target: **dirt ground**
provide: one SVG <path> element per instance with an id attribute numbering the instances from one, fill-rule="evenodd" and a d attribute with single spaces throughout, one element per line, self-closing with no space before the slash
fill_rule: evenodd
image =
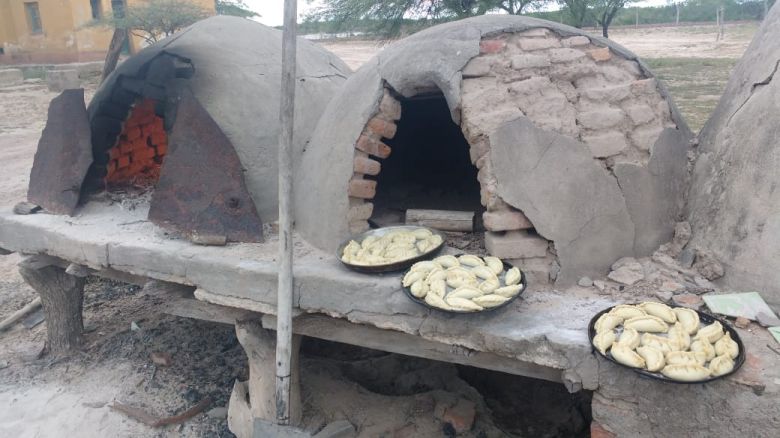
<path id="1" fill-rule="evenodd" d="M 54 360 L 40 354 L 45 338 L 45 323 L 29 329 L 20 324 L 0 334 L 0 436 L 17 437 L 121 437 L 230 436 L 223 413 L 202 414 L 182 425 L 153 430 L 108 408 L 115 400 L 133 404 L 160 416 L 178 413 L 208 396 L 212 407 L 225 407 L 234 379 L 246 379 L 246 359 L 231 327 L 164 315 L 155 310 L 160 298 L 145 293 L 141 288 L 102 280 L 90 280 L 85 293 L 86 347 L 71 358 Z M 401 360 L 398 356 L 311 342 L 305 345 L 303 374 L 304 396 L 307 406 L 306 428 L 313 431 L 332 420 L 346 418 L 362 429 L 362 436 L 426 436 L 448 434 L 433 417 L 434 406 L 454 397 L 476 402 L 478 420 L 473 436 L 576 436 L 589 415 L 582 412 L 583 403 L 542 384 L 499 376 L 491 379 L 484 373 L 429 361 Z M 675 99 L 694 129 L 698 130 L 714 106 L 730 71 L 757 27 L 753 24 L 727 25 L 725 41 L 715 42 L 714 25 L 673 28 L 614 29 L 612 37 L 644 58 L 668 84 Z M 16 87 L 0 88 L 0 162 L 4 163 L 0 185 L 0 205 L 11 205 L 24 199 L 34 151 L 45 121 L 48 102 L 55 96 L 40 82 L 32 82 Z M 18 255 L 0 257 L 0 319 L 31 301 L 36 295 L 17 274 Z M 539 385 L 534 394 L 547 394 L 557 408 L 535 411 L 534 422 L 512 414 L 521 410 L 531 412 L 538 405 L 516 406 L 500 389 Z M 355 69 L 381 49 L 382 43 L 359 41 L 322 43 Z M 149 359 L 151 352 L 169 352 L 174 360 L 170 367 L 155 367 Z M 95 78 L 85 81 L 87 100 L 95 92 Z M 560 413 L 554 418 L 545 418 L 550 410 Z"/>

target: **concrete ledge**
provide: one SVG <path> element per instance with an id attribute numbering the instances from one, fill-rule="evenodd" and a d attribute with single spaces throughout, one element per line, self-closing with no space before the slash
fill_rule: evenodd
<path id="1" fill-rule="evenodd" d="M 592 355 L 585 329 L 592 314 L 614 303 L 602 296 L 537 291 L 532 285 L 522 298 L 501 311 L 485 315 L 455 316 L 431 311 L 409 300 L 400 290 L 400 274 L 366 275 L 349 271 L 332 255 L 316 250 L 298 238 L 295 248 L 296 303 L 302 313 L 320 313 L 352 322 L 406 333 L 428 341 L 452 346 L 467 351 L 489 353 L 505 359 L 553 369 L 557 373 L 576 368 Z M 47 254 L 99 270 L 119 272 L 197 287 L 196 298 L 223 305 L 268 313 L 274 313 L 276 300 L 276 264 L 277 236 L 270 236 L 263 244 L 231 244 L 224 247 L 204 247 L 171 237 L 146 220 L 146 210 L 142 205 L 131 211 L 93 202 L 82 208 L 75 217 L 44 214 L 14 215 L 9 208 L 0 210 L 0 247 L 28 254 Z"/>

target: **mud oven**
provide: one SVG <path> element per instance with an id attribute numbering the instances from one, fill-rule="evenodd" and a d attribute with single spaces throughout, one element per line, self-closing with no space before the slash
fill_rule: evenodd
<path id="1" fill-rule="evenodd" d="M 675 222 L 681 218 L 688 185 L 691 134 L 664 89 L 638 58 L 618 45 L 565 26 L 522 17 L 487 16 L 436 26 L 391 45 L 353 74 L 335 56 L 304 41 L 299 42 L 297 104 L 294 142 L 296 243 L 295 272 L 296 334 L 564 383 L 569 391 L 593 390 L 593 434 L 631 436 L 644 429 L 661 436 L 707 436 L 773 421 L 771 406 L 744 388 L 748 373 L 702 386 L 666 386 L 598 361 L 584 330 L 593 314 L 616 303 L 613 298 L 588 290 L 559 294 L 583 276 L 601 278 L 620 257 L 648 255 L 672 237 Z M 86 110 L 81 91 L 69 91 L 54 100 L 35 160 L 27 198 L 51 214 L 21 215 L 0 211 L 0 248 L 27 254 L 47 254 L 58 279 L 85 275 L 127 275 L 185 287 L 187 296 L 170 294 L 165 298 L 171 313 L 185 316 L 199 305 L 217 305 L 197 315 L 229 323 L 250 319 L 253 328 L 275 328 L 277 249 L 272 224 L 276 219 L 280 33 L 247 20 L 215 16 L 126 60 L 98 91 Z M 403 220 L 405 210 L 418 208 L 473 211 L 487 251 L 522 267 L 531 277 L 528 299 L 507 311 L 483 317 L 457 319 L 424 309 L 401 294 L 397 275 L 373 276 L 346 271 L 334 253 L 340 242 L 374 224 L 387 225 Z M 230 404 L 230 429 L 239 436 L 251 436 L 252 417 L 272 418 L 272 366 L 252 360 L 249 385 L 237 381 Z M 252 334 L 247 325 L 237 324 L 237 334 L 252 358 L 274 356 L 266 334 Z M 777 369 L 761 368 L 750 357 L 745 366 L 770 393 L 777 394 Z M 74 280 L 74 313 L 81 313 L 78 282 Z M 727 401 L 734 415 L 715 415 Z M 263 345 L 264 352 L 251 353 L 251 344 Z M 555 292 L 542 284 L 551 279 Z"/>
<path id="2" fill-rule="evenodd" d="M 581 277 L 603 275 L 619 257 L 648 255 L 669 237 L 682 211 L 690 133 L 661 85 L 635 56 L 613 43 L 542 22 L 509 20 L 489 30 L 471 26 L 442 26 L 391 45 L 345 82 L 347 69 L 329 54 L 306 44 L 300 56 L 299 116 L 296 132 L 296 226 L 303 237 L 314 246 L 332 253 L 340 241 L 370 226 L 401 222 L 407 208 L 475 211 L 477 229 L 483 229 L 485 251 L 522 267 L 538 281 L 569 285 Z M 276 114 L 273 82 L 265 76 L 278 75 L 278 66 L 260 63 L 252 75 L 230 71 L 230 63 L 242 64 L 263 55 L 246 50 L 223 50 L 205 54 L 210 41 L 200 32 L 189 31 L 165 45 L 154 46 L 127 61 L 99 90 L 89 107 L 92 155 L 81 160 L 87 175 L 72 174 L 66 185 L 80 185 L 80 198 L 68 194 L 67 206 L 60 205 L 63 191 L 50 181 L 58 172 L 33 170 L 29 200 L 53 211 L 73 214 L 78 199 L 93 198 L 93 192 L 133 186 L 154 187 L 147 218 L 198 243 L 262 242 L 262 223 L 276 220 Z M 41 142 L 36 166 L 52 162 L 44 157 L 52 140 Z M 430 33 L 455 33 L 442 43 L 431 41 Z M 478 45 L 470 36 L 481 31 Z"/>

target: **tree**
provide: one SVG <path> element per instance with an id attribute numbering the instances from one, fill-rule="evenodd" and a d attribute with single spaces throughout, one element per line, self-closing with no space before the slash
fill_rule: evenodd
<path id="1" fill-rule="evenodd" d="M 565 7 L 571 19 L 571 25 L 578 28 L 582 28 L 585 24 L 591 12 L 591 7 L 596 0 L 558 0 L 559 4 Z"/>
<path id="2" fill-rule="evenodd" d="M 624 6 L 635 0 L 592 0 L 594 17 L 596 21 L 602 28 L 602 33 L 603 37 L 608 38 L 608 29 L 618 12 L 622 10 Z"/>
<path id="3" fill-rule="evenodd" d="M 323 5 L 305 19 L 309 23 L 316 21 L 333 22 L 336 26 L 335 32 L 345 27 L 355 28 L 368 23 L 373 24 L 377 32 L 387 34 L 398 34 L 406 20 L 440 20 L 459 19 L 499 10 L 512 14 L 518 15 L 551 0 L 394 0 L 386 1 L 364 0 L 322 0 Z"/>
<path id="4" fill-rule="evenodd" d="M 219 15 L 236 16 L 244 18 L 259 17 L 261 15 L 253 11 L 247 6 L 243 0 L 216 0 L 215 5 L 216 13 Z"/>
<path id="5" fill-rule="evenodd" d="M 186 0 L 149 0 L 142 3 L 129 5 L 119 14 L 112 14 L 91 24 L 96 25 L 108 26 L 118 29 L 127 29 L 129 33 L 145 40 L 148 44 L 152 44 L 163 38 L 171 35 L 183 28 L 209 16 L 210 12 Z"/>
<path id="6" fill-rule="evenodd" d="M 502 0 L 498 1 L 495 1 L 495 7 L 508 13 L 514 15 L 520 15 L 532 8 L 537 8 L 546 2 L 544 0 Z"/>

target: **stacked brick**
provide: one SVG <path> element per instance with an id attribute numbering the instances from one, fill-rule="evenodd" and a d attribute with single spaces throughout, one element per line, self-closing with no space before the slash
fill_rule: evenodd
<path id="1" fill-rule="evenodd" d="M 164 128 L 163 119 L 155 114 L 155 100 L 149 99 L 139 100 L 133 107 L 114 146 L 108 151 L 109 159 L 106 180 L 107 184 L 114 184 L 131 181 L 148 181 L 153 184 L 158 178 L 163 158 L 167 151 L 167 136 Z"/>
<path id="2" fill-rule="evenodd" d="M 391 154 L 391 148 L 381 140 L 386 139 L 391 139 L 395 136 L 397 127 L 395 122 L 401 118 L 401 104 L 386 89 L 377 113 L 369 120 L 355 145 L 354 166 L 353 175 L 349 183 L 348 189 L 350 208 L 348 214 L 350 232 L 357 233 L 368 229 L 367 221 L 373 213 L 373 205 L 371 201 L 376 194 L 377 181 L 366 177 L 378 175 L 381 169 L 381 163 L 373 158 L 385 159 Z"/>
<path id="3" fill-rule="evenodd" d="M 489 135 L 504 122 L 523 116 L 528 118 L 541 128 L 571 137 L 584 143 L 608 172 L 619 161 L 647 165 L 654 142 L 665 127 L 676 127 L 671 118 L 669 104 L 659 93 L 654 79 L 645 77 L 637 63 L 611 52 L 609 48 L 595 46 L 587 36 L 562 37 L 548 29 L 539 28 L 480 41 L 480 55 L 472 59 L 463 69 L 462 96 L 462 129 L 471 146 L 470 157 L 479 170 L 478 176 L 481 187 L 481 202 L 486 208 L 483 219 L 487 233 L 485 241 L 488 252 L 522 266 L 555 276 L 555 250 L 553 244 L 539 236 L 523 213 L 505 203 L 497 194 L 497 184 L 491 168 Z"/>

